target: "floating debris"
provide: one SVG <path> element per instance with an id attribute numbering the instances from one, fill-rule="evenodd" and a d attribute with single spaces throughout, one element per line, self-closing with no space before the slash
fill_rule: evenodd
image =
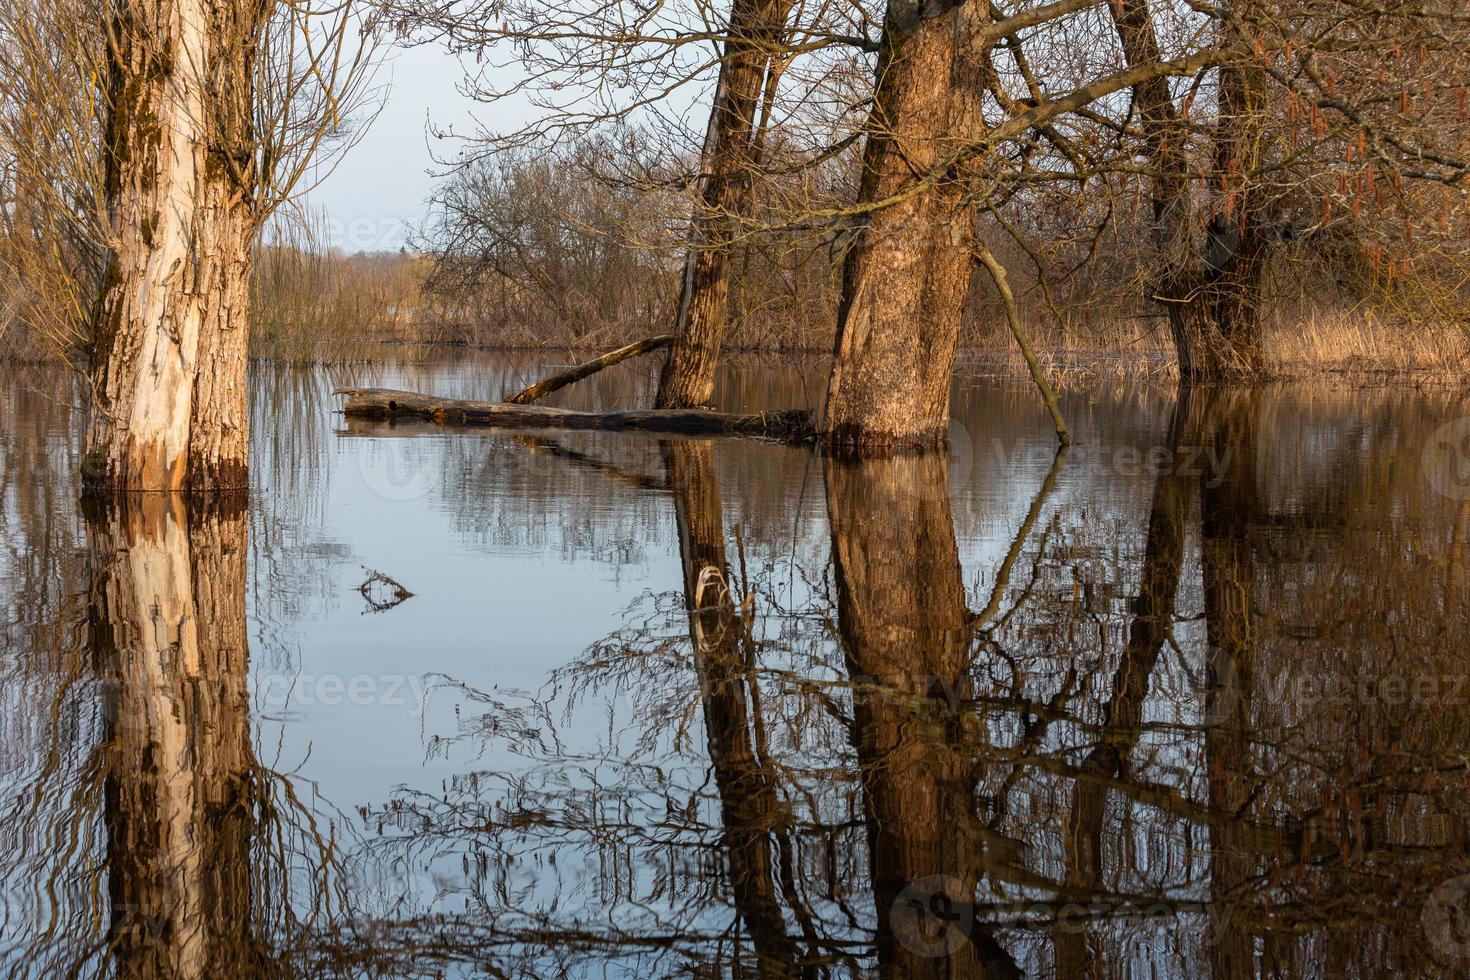
<path id="1" fill-rule="evenodd" d="M 415 596 L 396 580 L 381 572 L 364 567 L 364 571 L 368 573 L 368 577 L 358 589 L 370 607 L 365 613 L 382 613 L 392 610 Z"/>

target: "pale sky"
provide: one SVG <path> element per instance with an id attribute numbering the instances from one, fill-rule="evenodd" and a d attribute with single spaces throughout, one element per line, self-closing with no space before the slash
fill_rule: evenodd
<path id="1" fill-rule="evenodd" d="M 435 47 L 390 48 L 379 73 L 379 81 L 390 85 L 386 104 L 364 138 L 348 153 L 334 172 L 304 198 L 306 205 L 318 212 L 326 211 L 329 245 L 349 252 L 397 249 L 406 241 L 408 227 L 422 223 L 435 182 L 429 172 L 434 168 L 427 123 L 461 132 L 473 131 L 476 111 L 483 115 L 487 110 L 461 95 L 457 88 L 464 75 L 458 60 Z M 453 149 L 443 140 L 434 146 L 441 155 L 452 155 Z"/>

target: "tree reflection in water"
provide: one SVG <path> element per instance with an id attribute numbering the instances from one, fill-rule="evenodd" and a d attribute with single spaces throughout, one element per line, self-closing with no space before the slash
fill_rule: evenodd
<path id="1" fill-rule="evenodd" d="M 68 528 L 62 481 L 16 481 L 5 490 L 15 526 L 51 547 L 21 546 L 6 570 L 25 618 L 4 623 L 6 643 L 38 652 L 33 662 L 7 662 L 7 735 L 38 750 L 12 764 L 0 829 L 14 856 L 6 886 L 36 894 L 41 923 L 6 919 L 6 965 L 35 975 L 206 976 L 391 975 L 845 977 L 1442 975 L 1464 965 L 1440 885 L 1468 872 L 1467 578 L 1454 550 L 1466 539 L 1464 519 L 1434 541 L 1395 452 L 1364 453 L 1350 434 L 1306 459 L 1280 433 L 1311 433 L 1310 412 L 1261 394 L 1198 389 L 1179 400 L 1138 515 L 1111 526 L 1057 488 L 1108 483 L 1078 469 L 1085 444 L 1052 467 L 1007 551 L 976 548 L 976 514 L 952 503 L 946 459 L 808 460 L 782 449 L 781 466 L 820 468 L 825 501 L 802 515 L 802 546 L 779 558 L 756 524 L 790 516 L 784 488 L 760 487 L 764 510 L 730 491 L 732 450 L 706 441 L 651 443 L 630 462 L 602 445 L 512 437 L 503 448 L 538 456 L 507 490 L 489 462 L 464 467 L 465 534 L 503 523 L 524 532 L 523 494 L 546 520 L 575 506 L 535 480 L 604 481 L 632 495 L 634 517 L 587 540 L 602 550 L 647 549 L 658 524 L 677 533 L 678 571 L 533 696 L 466 689 L 460 745 L 476 751 L 444 787 L 406 789 L 366 814 L 362 840 L 338 840 L 345 823 L 296 797 L 294 778 L 262 766 L 250 711 L 246 597 L 254 587 L 256 617 L 286 618 L 246 575 L 246 519 L 238 506 L 144 498 L 87 512 L 85 527 Z M 432 898 L 399 898 L 375 882 L 404 868 L 436 883 Z M 254 531 L 258 549 L 297 522 L 290 516 Z M 452 469 L 484 451 L 455 441 Z M 305 588 L 330 588 L 296 567 Z"/>
<path id="2" fill-rule="evenodd" d="M 105 502 L 86 501 L 87 532 L 93 573 L 89 610 L 90 659 L 105 691 L 99 753 L 106 863 L 105 954 L 121 977 L 176 978 L 296 974 L 292 947 L 307 932 L 303 918 L 331 913 L 323 880 L 332 849 L 285 782 L 256 762 L 249 709 L 249 650 L 246 620 L 246 513 L 243 499 L 186 500 L 176 495 L 142 494 Z M 304 888 L 309 900 L 295 908 L 290 899 Z"/>
<path id="3" fill-rule="evenodd" d="M 746 976 L 1279 975 L 1439 971 L 1446 952 L 1425 940 L 1419 916 L 1435 885 L 1464 871 L 1466 707 L 1446 704 L 1431 722 L 1403 705 L 1299 696 L 1307 684 L 1450 671 L 1466 634 L 1459 615 L 1444 616 L 1439 637 L 1404 659 L 1384 618 L 1434 620 L 1439 587 L 1376 575 L 1393 543 L 1384 535 L 1354 535 L 1334 577 L 1298 575 L 1313 529 L 1363 526 L 1351 495 L 1311 501 L 1309 513 L 1270 508 L 1259 488 L 1260 396 L 1202 389 L 1180 399 L 1169 429 L 1169 459 L 1158 467 L 1131 590 L 1101 590 L 1077 564 L 1099 541 L 1045 513 L 1045 487 L 986 609 L 965 587 L 940 457 L 823 462 L 831 538 L 830 567 L 809 570 L 811 602 L 786 609 L 782 590 L 748 571 L 742 533 L 722 512 L 713 445 L 680 440 L 664 447 L 683 572 L 681 593 L 636 606 L 625 627 L 556 675 L 542 696 L 517 704 L 482 694 L 492 725 L 466 727 L 465 739 L 499 739 L 527 757 L 526 768 L 476 773 L 442 795 L 407 793 L 380 814 L 406 833 L 379 847 L 414 865 L 461 858 L 470 870 L 463 911 L 442 919 L 380 923 L 362 960 L 380 968 L 470 961 L 523 977 L 593 972 Z M 598 753 L 573 753 L 555 736 L 555 721 L 601 704 L 612 726 Z M 1337 590 L 1352 581 L 1363 605 L 1341 607 Z"/>

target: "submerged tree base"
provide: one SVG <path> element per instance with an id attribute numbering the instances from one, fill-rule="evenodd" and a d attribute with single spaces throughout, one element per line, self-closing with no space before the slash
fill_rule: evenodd
<path id="1" fill-rule="evenodd" d="M 924 432 L 898 433 L 882 431 L 853 424 L 843 424 L 824 433 L 821 439 L 824 453 L 830 457 L 842 460 L 856 460 L 894 456 L 914 456 L 946 452 L 949 447 L 949 425 Z"/>
<path id="2" fill-rule="evenodd" d="M 583 412 L 536 406 L 439 398 L 411 392 L 381 389 L 341 389 L 336 394 L 346 398 L 344 414 L 350 418 L 379 419 L 425 419 L 446 426 L 487 427 L 518 429 L 561 429 L 646 432 L 672 434 L 748 436 L 790 442 L 808 442 L 815 438 L 814 414 L 806 410 L 790 410 L 744 415 L 696 409 Z"/>

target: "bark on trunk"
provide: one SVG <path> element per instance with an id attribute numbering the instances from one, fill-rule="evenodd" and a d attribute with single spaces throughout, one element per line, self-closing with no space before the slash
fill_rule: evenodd
<path id="1" fill-rule="evenodd" d="M 791 8 L 791 0 L 735 0 L 702 162 L 705 175 L 700 188 L 700 207 L 692 222 L 690 250 L 686 258 L 674 343 L 661 377 L 656 408 L 691 408 L 708 404 L 713 396 L 716 370 L 726 331 L 729 300 L 729 251 L 740 220 L 749 209 L 753 171 L 758 163 L 756 116 L 765 84 Z"/>
<path id="2" fill-rule="evenodd" d="M 214 272 L 218 281 L 206 284 L 205 318 L 199 341 L 189 457 L 188 488 L 194 492 L 248 490 L 249 409 L 248 404 L 249 282 L 255 222 L 236 214 L 221 214 Z"/>
<path id="3" fill-rule="evenodd" d="M 1161 267 L 1151 294 L 1168 315 L 1181 378 L 1186 381 L 1220 381 L 1256 377 L 1263 368 L 1259 299 L 1264 268 L 1264 241 L 1260 227 L 1260 191 L 1255 185 L 1259 163 L 1264 77 L 1259 67 L 1237 61 L 1221 66 L 1211 222 L 1202 242 L 1195 233 L 1191 169 L 1187 148 L 1188 126 L 1173 101 L 1169 81 L 1161 76 L 1137 84 L 1132 91 L 1155 173 L 1153 184 L 1154 241 Z M 1148 0 L 1125 0 L 1109 7 L 1128 62 L 1133 65 L 1157 64 L 1162 58 Z M 1237 35 L 1233 40 L 1246 51 L 1246 39 Z"/>
<path id="4" fill-rule="evenodd" d="M 94 574 L 90 612 L 92 655 L 107 687 L 105 819 L 112 919 L 108 944 L 120 977 L 259 976 L 265 956 L 253 931 L 252 841 L 255 833 L 256 767 L 249 724 L 248 653 L 245 601 L 246 512 L 240 496 L 226 496 L 210 507 L 189 510 L 180 495 L 150 495 L 90 506 L 86 512 Z"/>
<path id="5" fill-rule="evenodd" d="M 1265 267 L 1265 239 L 1262 221 L 1265 195 L 1261 186 L 1266 116 L 1266 72 L 1250 53 L 1252 40 L 1240 20 L 1245 2 L 1230 5 L 1231 18 L 1226 21 L 1227 38 L 1241 54 L 1221 66 L 1218 131 L 1216 137 L 1215 198 L 1205 259 L 1205 272 L 1211 286 L 1208 296 L 1223 364 L 1213 367 L 1215 377 L 1256 377 L 1264 367 L 1260 303 Z"/>
<path id="6" fill-rule="evenodd" d="M 869 119 L 860 202 L 867 206 L 909 195 L 867 216 L 845 261 L 843 297 L 823 430 L 826 441 L 837 451 L 862 452 L 943 445 L 947 435 L 951 381 L 964 303 L 970 282 L 973 224 L 960 173 L 948 175 L 938 185 L 919 190 L 915 183 L 941 161 L 957 140 L 974 138 L 972 60 L 961 47 L 980 16 L 968 2 L 931 4 L 894 0 L 889 7 L 879 60 L 873 110 Z"/>
<path id="7" fill-rule="evenodd" d="M 229 0 L 122 0 L 109 13 L 109 111 L 106 137 L 107 197 L 113 232 L 113 261 L 104 287 L 84 483 L 91 490 L 215 490 L 245 486 L 248 431 L 245 385 L 250 250 L 256 226 L 253 215 L 253 89 L 256 28 L 263 6 Z"/>

